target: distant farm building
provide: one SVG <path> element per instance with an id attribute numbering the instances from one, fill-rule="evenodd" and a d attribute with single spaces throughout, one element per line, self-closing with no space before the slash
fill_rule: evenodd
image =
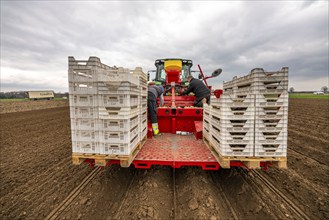
<path id="1" fill-rule="evenodd" d="M 28 94 L 28 98 L 31 99 L 35 100 L 42 99 L 46 99 L 51 100 L 49 99 L 54 99 L 54 92 L 52 91 L 28 91 L 27 94 Z"/>

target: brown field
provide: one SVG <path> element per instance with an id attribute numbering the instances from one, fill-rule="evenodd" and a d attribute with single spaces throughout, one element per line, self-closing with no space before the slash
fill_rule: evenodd
<path id="1" fill-rule="evenodd" d="M 113 165 L 102 170 L 65 209 L 59 219 L 215 219 L 300 219 L 277 196 L 273 194 L 252 174 L 238 168 L 205 171 L 196 167 L 183 168 L 174 170 L 170 167 L 153 167 L 147 171 L 133 168 L 122 168 Z M 1 112 L 22 111 L 4 114 L 0 114 L 1 134 L 0 153 L 0 219 L 43 219 L 66 198 L 75 187 L 91 172 L 92 168 L 84 164 L 77 166 L 71 164 L 71 148 L 69 110 L 66 103 L 62 103 L 63 107 L 26 111 L 35 108 L 21 102 L 17 102 L 15 107 L 1 105 Z M 289 113 L 288 170 L 278 170 L 271 167 L 268 172 L 260 171 L 277 188 L 312 219 L 329 219 L 328 195 L 329 191 L 329 100 L 290 99 Z M 49 107 L 50 101 L 38 102 L 40 108 Z"/>

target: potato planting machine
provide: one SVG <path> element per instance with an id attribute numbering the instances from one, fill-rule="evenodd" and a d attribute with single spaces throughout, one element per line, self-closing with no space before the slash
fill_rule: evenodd
<path id="1" fill-rule="evenodd" d="M 209 137 L 204 137 L 204 108 L 196 107 L 192 107 L 195 100 L 194 94 L 182 96 L 182 92 L 188 87 L 187 77 L 191 75 L 202 80 L 211 91 L 212 100 L 217 99 L 218 103 L 224 90 L 214 90 L 208 85 L 207 80 L 211 78 L 216 77 L 221 73 L 222 69 L 217 69 L 209 76 L 205 76 L 199 64 L 198 71 L 192 71 L 192 60 L 171 58 L 173 59 L 159 59 L 155 61 L 156 70 L 148 72 L 148 79 L 150 82 L 150 76 L 155 74 L 155 78 L 151 80 L 157 85 L 161 85 L 165 88 L 164 98 L 165 102 L 163 106 L 158 108 L 158 122 L 160 135 L 153 137 L 151 122 L 148 120 L 148 125 L 147 138 L 143 140 L 143 144 L 132 153 L 131 160 L 123 166 L 130 166 L 132 163 L 136 168 L 149 169 L 152 165 L 169 166 L 176 168 L 191 166 L 198 166 L 205 170 L 217 170 L 221 167 L 224 168 L 237 167 L 245 167 L 249 169 L 258 168 L 262 168 L 267 169 L 267 166 L 276 165 L 280 168 L 286 168 L 286 161 L 285 157 L 280 158 L 276 157 L 256 157 L 252 155 L 232 156 L 224 156 L 217 150 L 215 145 Z M 111 159 L 106 161 L 106 166 L 113 164 L 119 164 L 123 165 L 120 159 Z M 97 159 L 92 159 L 85 158 L 85 162 L 98 165 Z M 205 122 L 209 123 L 212 119 L 208 118 Z"/>

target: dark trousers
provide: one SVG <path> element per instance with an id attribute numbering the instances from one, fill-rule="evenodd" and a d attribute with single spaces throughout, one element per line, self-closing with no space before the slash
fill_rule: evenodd
<path id="1" fill-rule="evenodd" d="M 203 107 L 203 101 L 202 103 L 203 98 L 206 98 L 207 101 L 206 101 L 208 105 L 210 102 L 210 95 L 205 97 L 204 97 L 200 99 L 194 101 L 194 106 L 197 107 Z"/>
<path id="2" fill-rule="evenodd" d="M 147 104 L 148 108 L 148 113 L 151 119 L 152 124 L 153 123 L 157 123 L 157 111 L 156 98 L 153 93 L 150 93 L 149 91 L 148 96 Z"/>

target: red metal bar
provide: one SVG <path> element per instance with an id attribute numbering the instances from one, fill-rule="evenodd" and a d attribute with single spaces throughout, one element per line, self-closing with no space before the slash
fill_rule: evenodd
<path id="1" fill-rule="evenodd" d="M 204 170 L 217 170 L 220 168 L 220 164 L 217 162 L 203 162 L 175 161 L 167 161 L 147 160 L 134 160 L 132 163 L 136 169 L 150 169 L 153 165 L 164 166 L 170 166 L 173 168 L 177 169 L 183 167 L 196 166 L 200 167 Z M 242 167 L 250 171 L 250 167 L 249 169 L 243 162 L 237 161 L 233 161 L 229 163 L 231 167 Z M 110 166 L 114 164 L 120 165 L 120 160 L 109 160 L 106 166 Z M 269 165 L 268 162 L 261 162 L 260 166 L 263 167 L 264 171 L 267 171 Z M 84 162 L 89 164 L 90 166 L 94 167 L 94 160 L 92 159 L 86 159 Z"/>
<path id="2" fill-rule="evenodd" d="M 172 133 L 175 134 L 176 132 L 176 118 L 173 117 L 172 120 Z"/>
<path id="3" fill-rule="evenodd" d="M 171 93 L 172 91 L 172 96 L 171 103 L 172 101 L 171 106 L 172 108 L 176 108 L 175 99 L 175 88 L 173 85 L 172 89 Z"/>
<path id="4" fill-rule="evenodd" d="M 208 76 L 206 79 L 201 68 L 199 64 L 198 63 L 198 67 L 201 74 L 204 82 L 205 82 L 206 86 L 209 87 L 207 81 L 205 80 L 209 78 Z"/>

